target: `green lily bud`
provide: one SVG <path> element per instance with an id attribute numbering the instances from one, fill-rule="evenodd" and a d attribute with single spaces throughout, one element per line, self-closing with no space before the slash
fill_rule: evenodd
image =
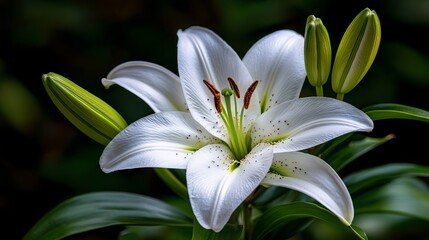
<path id="1" fill-rule="evenodd" d="M 374 60 L 378 50 L 381 38 L 381 28 L 379 19 L 375 11 L 366 8 L 359 13 L 351 23 L 343 36 L 338 49 L 335 59 L 332 72 L 332 88 L 337 94 L 337 99 L 342 99 L 344 94 L 350 91 L 360 82 L 371 66 Z"/>
<path id="2" fill-rule="evenodd" d="M 113 137 L 128 125 L 118 112 L 105 102 L 74 83 L 68 79 L 55 73 L 50 72 L 42 76 L 43 85 L 49 96 L 57 107 L 66 117 L 71 123 L 75 125 L 78 129 L 91 138 L 101 144 L 107 145 Z"/>
<path id="3" fill-rule="evenodd" d="M 307 76 L 309 81 L 312 86 L 316 87 L 317 95 L 319 96 L 323 96 L 323 89 L 322 87 L 326 82 L 329 76 L 330 71 L 331 67 L 331 62 L 332 54 L 330 41 L 328 32 L 322 22 L 320 18 L 316 18 L 314 15 L 310 15 L 307 19 L 306 27 L 305 32 L 304 49 L 305 69 L 306 67 Z"/>

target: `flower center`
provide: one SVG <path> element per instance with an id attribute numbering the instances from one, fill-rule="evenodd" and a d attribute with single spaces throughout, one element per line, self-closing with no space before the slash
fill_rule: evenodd
<path id="1" fill-rule="evenodd" d="M 242 159 L 250 152 L 250 139 L 244 131 L 243 125 L 244 111 L 249 108 L 251 97 L 260 81 L 256 80 L 250 85 L 245 93 L 243 101 L 243 105 L 239 112 L 237 102 L 240 97 L 240 91 L 235 81 L 230 77 L 227 78 L 230 88 L 224 88 L 221 92 L 217 90 L 215 86 L 206 80 L 202 80 L 214 97 L 214 104 L 216 109 L 225 125 L 231 140 L 228 145 L 238 161 Z M 222 96 L 224 100 L 222 103 Z M 233 101 L 230 100 L 232 96 Z"/>

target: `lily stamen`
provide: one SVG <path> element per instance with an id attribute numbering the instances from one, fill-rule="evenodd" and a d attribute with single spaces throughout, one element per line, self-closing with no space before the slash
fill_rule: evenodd
<path id="1" fill-rule="evenodd" d="M 240 91 L 237 84 L 236 83 L 233 78 L 229 77 L 227 79 L 231 88 L 234 92 L 238 99 L 239 97 L 240 99 Z"/>
<path id="2" fill-rule="evenodd" d="M 214 94 L 214 99 L 215 107 L 218 113 L 221 113 L 222 111 L 222 105 L 221 94 L 219 93 L 215 95 Z"/>
<path id="3" fill-rule="evenodd" d="M 214 85 L 207 80 L 203 80 L 204 83 L 212 94 L 213 94 L 214 98 L 214 104 L 217 112 L 220 113 L 222 112 L 222 108 L 221 93 Z"/>
<path id="4" fill-rule="evenodd" d="M 244 110 L 249 108 L 250 102 L 251 97 L 255 90 L 259 82 L 258 80 L 255 80 L 248 88 L 245 94 L 243 107 L 242 107 L 240 113 L 238 110 L 237 99 L 240 98 L 240 91 L 236 82 L 231 76 L 227 78 L 229 84 L 231 88 L 224 88 L 221 92 L 211 83 L 207 80 L 202 80 L 214 97 L 214 104 L 216 109 L 224 123 L 230 134 L 231 138 L 230 146 L 232 151 L 237 158 L 237 159 L 241 159 L 245 157 L 249 152 L 248 145 L 249 145 L 246 141 L 246 134 L 244 131 L 243 126 Z M 234 100 L 233 107 L 230 97 L 233 96 Z M 222 102 L 221 96 L 223 96 L 225 106 Z M 223 111 L 224 108 L 227 111 Z"/>
<path id="5" fill-rule="evenodd" d="M 244 108 L 247 109 L 248 109 L 249 105 L 250 105 L 250 101 L 251 97 L 255 90 L 259 82 L 259 80 L 255 80 L 249 87 L 246 92 L 244 98 Z"/>
<path id="6" fill-rule="evenodd" d="M 221 93 L 220 92 L 220 91 L 216 89 L 216 87 L 207 80 L 203 80 L 204 84 L 207 86 L 211 93 L 215 96 Z"/>

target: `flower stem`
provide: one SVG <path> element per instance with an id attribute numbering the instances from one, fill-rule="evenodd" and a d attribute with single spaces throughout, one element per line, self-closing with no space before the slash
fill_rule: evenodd
<path id="1" fill-rule="evenodd" d="M 323 96 L 323 87 L 321 86 L 316 86 L 315 89 L 316 87 L 316 92 L 317 96 Z"/>
<path id="2" fill-rule="evenodd" d="M 245 202 L 243 213 L 243 220 L 244 236 L 243 240 L 251 240 L 252 226 L 252 204 L 250 203 Z"/>
<path id="3" fill-rule="evenodd" d="M 172 190 L 181 197 L 185 199 L 189 199 L 187 189 L 183 183 L 168 169 L 164 168 L 153 168 L 156 173 L 170 188 Z"/>
<path id="4" fill-rule="evenodd" d="M 342 101 L 344 97 L 344 94 L 342 93 L 337 93 L 336 99 L 339 100 L 341 100 Z"/>
<path id="5" fill-rule="evenodd" d="M 253 192 L 245 201 L 243 205 L 243 221 L 244 235 L 243 239 L 246 240 L 251 240 L 252 237 L 253 225 L 252 211 L 253 205 L 254 200 L 264 192 L 267 189 L 261 186 L 258 186 Z"/>

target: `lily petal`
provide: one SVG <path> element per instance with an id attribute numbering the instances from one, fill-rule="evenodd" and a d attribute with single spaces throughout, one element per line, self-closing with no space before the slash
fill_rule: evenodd
<path id="1" fill-rule="evenodd" d="M 166 111 L 187 111 L 187 108 L 179 77 L 165 68 L 159 65 L 142 61 L 130 61 L 119 65 L 110 71 L 107 77 L 102 79 L 102 84 L 107 88 L 114 84 L 117 84 L 131 92 L 146 102 L 155 112 Z"/>
<path id="2" fill-rule="evenodd" d="M 268 142 L 275 144 L 274 153 L 286 152 L 303 150 L 315 146 L 347 133 L 357 131 L 371 131 L 373 128 L 373 122 L 364 112 L 349 104 L 335 99 L 324 97 L 307 97 L 285 102 L 272 108 L 260 116 L 255 123 L 251 135 L 253 145 L 263 142 Z"/>
<path id="3" fill-rule="evenodd" d="M 212 94 L 204 84 L 202 80 L 207 80 L 215 86 L 219 92 L 226 88 L 230 88 L 227 78 L 230 77 L 235 80 L 240 90 L 244 91 L 250 86 L 253 81 L 247 69 L 239 57 L 230 46 L 211 30 L 200 27 L 192 27 L 178 33 L 179 38 L 178 47 L 178 57 L 179 73 L 182 83 L 184 93 L 190 111 L 194 118 L 211 133 L 226 142 L 230 142 L 224 124 L 216 110 Z M 252 96 L 250 106 L 251 106 L 246 112 L 243 122 L 244 131 L 249 128 L 254 119 L 258 116 L 260 111 L 258 107 L 258 96 Z M 237 108 L 240 110 L 243 105 L 242 99 L 239 99 Z"/>
<path id="4" fill-rule="evenodd" d="M 195 153 L 190 160 L 187 169 L 187 176 L 188 190 L 193 211 L 200 225 L 207 229 L 211 229 L 218 232 L 222 229 L 236 209 L 262 181 L 271 165 L 273 156 L 272 147 L 268 144 L 261 144 L 257 146 L 241 161 L 238 167 L 237 161 L 226 145 L 222 144 L 207 145 Z"/>
<path id="5" fill-rule="evenodd" d="M 268 35 L 263 38 L 254 44 L 250 50 L 246 54 L 243 60 L 253 78 L 260 80 L 260 84 L 257 89 L 261 103 L 261 111 L 264 112 L 273 106 L 292 99 L 298 98 L 306 76 L 304 61 L 304 40 L 303 36 L 292 30 L 281 30 Z"/>
<path id="6" fill-rule="evenodd" d="M 298 191 L 311 197 L 326 207 L 341 219 L 345 224 L 350 225 L 354 217 L 354 210 L 352 200 L 347 188 L 339 176 L 326 162 L 321 159 L 309 154 L 297 152 L 286 153 L 274 154 L 274 159 L 270 171 L 261 184 L 267 185 L 284 187 Z"/>
<path id="7" fill-rule="evenodd" d="M 208 144 L 217 143 L 220 141 L 209 133 L 193 119 L 190 113 L 182 112 L 160 112 L 143 118 L 130 125 L 113 138 L 111 142 L 106 147 L 101 155 L 100 162 L 101 169 L 106 173 L 118 170 L 148 167 L 152 167 L 185 169 L 189 159 L 196 150 Z"/>

